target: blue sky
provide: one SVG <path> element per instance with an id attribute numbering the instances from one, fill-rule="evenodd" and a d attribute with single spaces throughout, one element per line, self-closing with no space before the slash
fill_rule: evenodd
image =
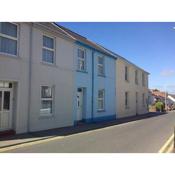
<path id="1" fill-rule="evenodd" d="M 162 90 L 166 88 L 170 93 L 175 93 L 175 30 L 172 28 L 175 27 L 175 23 L 137 23 L 120 23 L 122 22 L 114 23 L 109 23 L 77 22 L 65 22 L 58 23 L 84 36 L 93 41 L 98 43 L 122 56 L 149 72 L 150 72 L 149 81 L 149 88 L 158 88 Z"/>

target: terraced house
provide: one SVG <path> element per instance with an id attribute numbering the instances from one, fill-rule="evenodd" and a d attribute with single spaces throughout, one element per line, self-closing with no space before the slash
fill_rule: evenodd
<path id="1" fill-rule="evenodd" d="M 0 23 L 0 132 L 12 130 L 18 133 L 23 133 L 75 125 L 81 122 L 89 122 L 116 119 L 120 117 L 144 113 L 147 112 L 146 102 L 148 93 L 148 73 L 139 68 L 120 56 L 76 33 L 54 23 Z M 130 87 L 125 81 L 134 82 L 133 77 L 136 73 L 137 70 L 139 84 L 137 89 L 131 83 Z M 136 107 L 137 101 L 137 96 L 145 104 Z M 144 86 L 141 86 L 140 77 L 141 73 L 144 78 Z M 130 74 L 125 73 L 131 69 Z M 124 78 L 129 77 L 129 81 Z"/>

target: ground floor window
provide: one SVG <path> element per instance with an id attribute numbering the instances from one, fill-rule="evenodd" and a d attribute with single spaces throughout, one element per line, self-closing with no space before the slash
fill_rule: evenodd
<path id="1" fill-rule="evenodd" d="M 98 91 L 98 111 L 101 111 L 105 109 L 105 90 L 103 89 L 99 90 Z"/>
<path id="2" fill-rule="evenodd" d="M 145 94 L 143 92 L 142 97 L 142 104 L 144 108 L 145 105 Z"/>
<path id="3" fill-rule="evenodd" d="M 129 92 L 125 92 L 125 108 L 129 108 Z"/>
<path id="4" fill-rule="evenodd" d="M 53 87 L 45 86 L 41 86 L 41 103 L 40 114 L 43 115 L 49 115 L 53 114 Z"/>

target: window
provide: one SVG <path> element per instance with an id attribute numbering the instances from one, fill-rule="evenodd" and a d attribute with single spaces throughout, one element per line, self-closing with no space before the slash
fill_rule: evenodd
<path id="1" fill-rule="evenodd" d="M 104 109 L 105 103 L 104 105 L 105 101 L 104 102 L 105 98 L 104 95 L 105 97 L 105 90 L 103 89 L 101 90 L 99 90 L 98 93 L 98 111 L 100 111 L 104 110 Z"/>
<path id="2" fill-rule="evenodd" d="M 125 92 L 125 108 L 129 108 L 129 92 Z"/>
<path id="3" fill-rule="evenodd" d="M 53 88 L 48 86 L 42 86 L 41 89 L 41 105 L 40 114 L 43 115 L 51 115 L 53 112 Z"/>
<path id="4" fill-rule="evenodd" d="M 98 57 L 98 75 L 104 76 L 105 72 L 104 74 L 104 57 Z"/>
<path id="5" fill-rule="evenodd" d="M 0 88 L 12 88 L 12 83 L 1 81 L 0 82 Z"/>
<path id="6" fill-rule="evenodd" d="M 84 49 L 78 48 L 78 70 L 83 71 L 87 70 L 86 69 L 86 53 Z"/>
<path id="7" fill-rule="evenodd" d="M 139 85 L 138 84 L 138 72 L 139 71 L 135 70 L 135 84 Z"/>
<path id="8" fill-rule="evenodd" d="M 54 46 L 55 48 L 54 43 L 54 39 L 47 36 L 43 36 L 43 42 L 42 57 L 43 61 L 49 63 L 53 64 L 54 62 L 55 53 L 54 53 L 55 51 Z"/>
<path id="9" fill-rule="evenodd" d="M 142 86 L 145 86 L 145 75 L 146 74 L 142 73 Z"/>
<path id="10" fill-rule="evenodd" d="M 128 68 L 129 67 L 125 66 L 125 80 L 128 81 L 129 81 L 128 76 Z"/>
<path id="11" fill-rule="evenodd" d="M 17 25 L 10 23 L 5 22 L 1 22 L 0 25 L 0 52 L 12 55 L 17 55 Z"/>
<path id="12" fill-rule="evenodd" d="M 144 108 L 145 105 L 145 94 L 142 94 L 142 104 Z"/>

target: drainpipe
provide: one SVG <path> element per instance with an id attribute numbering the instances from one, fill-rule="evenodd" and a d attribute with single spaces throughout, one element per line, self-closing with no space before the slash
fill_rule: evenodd
<path id="1" fill-rule="evenodd" d="M 32 69 L 31 71 L 32 67 L 32 50 L 33 34 L 33 24 L 32 22 L 30 29 L 30 39 L 29 48 L 30 46 L 29 51 L 29 81 L 28 96 L 28 111 L 27 126 L 27 132 L 30 132 L 30 124 L 31 108 L 31 85 L 32 73 Z"/>
<path id="2" fill-rule="evenodd" d="M 94 114 L 94 51 L 92 51 L 92 107 L 91 118 L 93 122 Z"/>

